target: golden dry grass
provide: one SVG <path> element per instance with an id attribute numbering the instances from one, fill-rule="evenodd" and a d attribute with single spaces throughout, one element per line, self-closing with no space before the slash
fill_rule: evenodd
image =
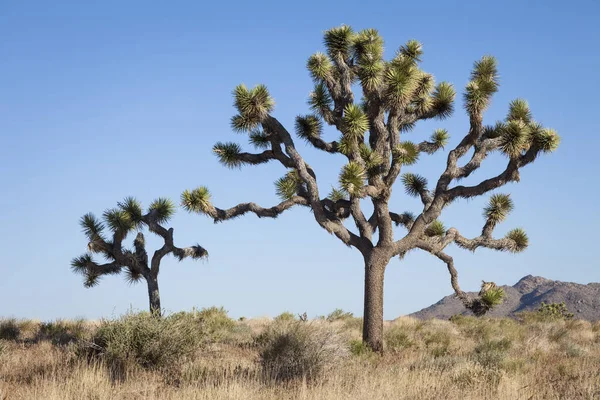
<path id="1" fill-rule="evenodd" d="M 130 364 L 125 379 L 115 381 L 102 361 L 87 361 L 77 350 L 79 345 L 75 342 L 68 345 L 53 344 L 51 338 L 38 338 L 39 322 L 18 321 L 24 330 L 18 340 L 0 340 L 0 400 L 9 399 L 157 399 L 266 399 L 512 399 L 600 399 L 600 323 L 593 324 L 583 321 L 526 322 L 522 323 L 507 319 L 462 319 L 455 322 L 435 320 L 422 321 L 404 317 L 386 324 L 387 353 L 382 357 L 365 352 L 354 342 L 355 353 L 327 375 L 313 382 L 299 381 L 283 384 L 265 381 L 261 375 L 258 350 L 247 339 L 259 333 L 272 323 L 267 320 L 238 322 L 229 339 L 203 346 L 181 368 L 167 372 L 149 371 Z M 349 341 L 360 338 L 356 325 L 344 321 L 314 321 L 315 324 L 328 324 L 344 332 Z M 97 324 L 91 324 L 86 328 L 92 333 Z"/>

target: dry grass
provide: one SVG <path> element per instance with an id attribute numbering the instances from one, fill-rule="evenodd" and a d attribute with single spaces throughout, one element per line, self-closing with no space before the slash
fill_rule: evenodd
<path id="1" fill-rule="evenodd" d="M 229 323 L 223 320 L 221 315 L 216 328 L 207 331 L 206 326 L 198 330 L 198 335 L 206 335 L 186 362 L 177 369 L 150 369 L 134 363 L 128 364 L 123 379 L 115 380 L 101 357 L 86 358 L 80 347 L 94 335 L 100 324 L 62 321 L 55 330 L 38 322 L 26 321 L 11 321 L 9 328 L 20 327 L 19 336 L 8 330 L 5 339 L 0 339 L 0 399 L 157 399 L 369 399 L 600 399 L 600 325 L 581 321 L 536 321 L 518 322 L 507 319 L 482 319 L 462 318 L 452 322 L 439 320 L 421 321 L 410 318 L 402 318 L 386 324 L 386 340 L 389 351 L 381 358 L 353 345 L 354 355 L 337 361 L 336 367 L 318 379 L 278 383 L 268 380 L 261 370 L 260 346 L 253 340 L 275 323 L 266 319 Z M 324 325 L 338 332 L 349 345 L 359 337 L 358 324 L 342 320 L 317 320 L 309 324 Z M 66 332 L 80 341 L 57 340 L 49 335 L 54 331 L 63 340 Z M 197 325 L 198 318 L 188 318 Z"/>

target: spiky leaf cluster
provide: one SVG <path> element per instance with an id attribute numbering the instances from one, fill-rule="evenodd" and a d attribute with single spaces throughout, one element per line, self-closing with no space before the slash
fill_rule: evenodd
<path id="1" fill-rule="evenodd" d="M 137 225 L 142 222 L 143 214 L 142 207 L 138 200 L 132 197 L 126 197 L 122 202 L 118 202 L 118 207 L 126 213 L 129 217 L 133 223 Z"/>
<path id="2" fill-rule="evenodd" d="M 366 144 L 361 144 L 359 148 L 360 155 L 365 164 L 367 171 L 371 171 L 377 169 L 383 162 L 383 157 L 377 152 L 373 150 Z"/>
<path id="3" fill-rule="evenodd" d="M 183 208 L 188 211 L 193 212 L 198 212 L 207 213 L 212 207 L 211 201 L 211 196 L 209 191 L 207 187 L 202 186 L 190 191 L 191 190 L 186 190 L 182 193 L 181 198 L 181 203 Z"/>
<path id="4" fill-rule="evenodd" d="M 71 268 L 74 273 L 82 274 L 86 274 L 88 270 L 88 265 L 93 262 L 92 258 L 90 254 L 85 254 L 83 255 L 72 259 L 71 264 Z"/>
<path id="5" fill-rule="evenodd" d="M 332 107 L 333 101 L 327 89 L 323 83 L 315 84 L 314 90 L 310 94 L 308 102 L 310 109 L 320 114 L 318 115 L 324 116 L 327 111 Z"/>
<path id="6" fill-rule="evenodd" d="M 524 250 L 528 247 L 529 241 L 528 237 L 526 233 L 523 229 L 519 228 L 515 228 L 507 233 L 505 237 L 513 241 L 514 245 L 509 250 L 515 253 L 520 252 Z"/>
<path id="7" fill-rule="evenodd" d="M 466 109 L 473 115 L 478 114 L 485 110 L 490 104 L 491 97 L 498 89 L 498 81 L 497 62 L 495 58 L 491 56 L 483 56 L 480 60 L 475 62 L 471 75 L 471 80 L 466 87 L 464 96 Z"/>
<path id="8" fill-rule="evenodd" d="M 334 187 L 332 187 L 332 189 L 328 196 L 328 197 L 331 201 L 336 202 L 340 200 L 347 200 L 347 194 L 342 190 L 340 190 Z"/>
<path id="9" fill-rule="evenodd" d="M 85 235 L 90 241 L 94 241 L 97 239 L 102 237 L 102 232 L 105 226 L 91 213 L 86 213 L 80 220 L 80 224 Z"/>
<path id="10" fill-rule="evenodd" d="M 232 142 L 222 143 L 224 142 L 217 142 L 213 147 L 212 151 L 218 158 L 220 163 L 224 165 L 229 168 L 237 168 L 241 167 L 242 161 L 238 158 L 242 150 L 239 144 Z"/>
<path id="11" fill-rule="evenodd" d="M 233 117 L 231 123 L 234 130 L 242 132 L 250 131 L 256 128 L 268 115 L 274 108 L 274 101 L 270 95 L 265 85 L 258 85 L 250 90 L 242 84 L 236 87 L 233 92 L 234 98 L 234 104 L 239 114 Z"/>
<path id="12" fill-rule="evenodd" d="M 249 134 L 249 143 L 258 149 L 264 149 L 269 148 L 270 144 L 269 138 L 267 136 L 263 131 L 255 130 Z"/>
<path id="13" fill-rule="evenodd" d="M 133 285 L 139 282 L 143 279 L 143 275 L 139 269 L 129 266 L 125 269 L 125 280 L 129 285 Z"/>
<path id="14" fill-rule="evenodd" d="M 409 40 L 406 44 L 401 46 L 399 50 L 399 53 L 412 60 L 420 62 L 422 58 L 420 58 L 423 53 L 422 47 L 421 43 L 413 39 L 414 40 Z"/>
<path id="15" fill-rule="evenodd" d="M 526 100 L 522 99 L 514 99 L 509 105 L 509 111 L 507 117 L 507 121 L 516 120 L 521 121 L 526 124 L 530 123 L 532 120 L 532 114 L 530 110 L 529 106 Z"/>
<path id="16" fill-rule="evenodd" d="M 504 220 L 513 209 L 514 205 L 512 200 L 508 194 L 495 194 L 491 196 L 487 205 L 484 209 L 484 217 L 489 221 L 493 223 L 498 223 Z"/>
<path id="17" fill-rule="evenodd" d="M 309 58 L 307 62 L 307 67 L 313 79 L 318 82 L 325 79 L 329 78 L 332 72 L 332 64 L 329 58 L 325 54 L 321 53 L 316 53 Z"/>
<path id="18" fill-rule="evenodd" d="M 408 141 L 404 141 L 397 145 L 392 151 L 392 155 L 397 161 L 403 165 L 410 165 L 414 164 L 418 161 L 419 155 L 419 149 L 417 145 L 412 142 Z"/>
<path id="19" fill-rule="evenodd" d="M 454 110 L 454 103 L 456 92 L 452 84 L 445 82 L 440 82 L 436 87 L 432 95 L 432 105 L 431 107 L 435 112 L 437 118 L 442 119 L 447 118 L 451 116 Z"/>
<path id="20" fill-rule="evenodd" d="M 442 236 L 446 233 L 446 229 L 443 223 L 437 219 L 430 223 L 424 232 L 426 236 L 433 237 L 438 236 Z"/>
<path id="21" fill-rule="evenodd" d="M 354 49 L 355 59 L 358 66 L 357 74 L 363 87 L 367 91 L 377 90 L 382 81 L 382 75 L 385 69 L 385 64 L 382 59 L 383 53 L 383 40 L 376 29 L 367 29 L 358 33 L 354 38 Z"/>
<path id="22" fill-rule="evenodd" d="M 409 104 L 419 86 L 419 81 L 420 73 L 417 67 L 411 63 L 400 64 L 392 62 L 388 67 L 385 76 L 385 80 L 386 86 L 384 94 L 386 105 L 391 108 L 404 106 Z"/>
<path id="23" fill-rule="evenodd" d="M 554 129 L 548 128 L 544 128 L 537 125 L 532 128 L 530 134 L 530 139 L 533 145 L 541 151 L 545 153 L 550 153 L 556 150 L 560 143 L 560 137 Z"/>
<path id="24" fill-rule="evenodd" d="M 511 120 L 504 125 L 502 130 L 500 148 L 503 153 L 511 158 L 515 158 L 522 154 L 523 151 L 529 148 L 530 142 L 530 127 L 520 120 Z"/>
<path id="25" fill-rule="evenodd" d="M 349 57 L 354 39 L 354 33 L 351 27 L 344 25 L 333 28 L 324 32 L 324 43 L 327 49 L 328 54 L 334 60 L 339 58 L 345 60 Z"/>
<path id="26" fill-rule="evenodd" d="M 406 193 L 411 196 L 418 196 L 422 191 L 426 190 L 427 186 L 427 179 L 424 177 L 417 174 L 411 173 L 406 173 L 401 176 L 401 180 L 405 188 Z"/>
<path id="27" fill-rule="evenodd" d="M 289 172 L 284 176 L 280 178 L 275 182 L 276 190 L 277 195 L 283 200 L 288 200 L 295 196 L 298 192 L 299 185 L 302 185 L 302 181 L 297 172 L 294 170 Z"/>
<path id="28" fill-rule="evenodd" d="M 164 198 L 158 198 L 150 204 L 148 210 L 149 212 L 155 220 L 156 222 L 161 223 L 167 222 L 174 214 L 176 208 L 174 204 L 170 199 Z"/>
<path id="29" fill-rule="evenodd" d="M 296 133 L 299 137 L 309 141 L 310 138 L 319 138 L 321 135 L 323 127 L 320 119 L 313 115 L 306 115 L 304 116 L 297 116 L 296 118 L 295 127 Z"/>
<path id="30" fill-rule="evenodd" d="M 487 307 L 491 308 L 500 304 L 504 301 L 505 293 L 503 289 L 499 287 L 493 288 L 488 290 L 481 294 L 480 299 Z"/>
<path id="31" fill-rule="evenodd" d="M 363 187 L 366 176 L 366 172 L 363 166 L 356 162 L 351 161 L 343 167 L 339 177 L 339 182 L 342 189 L 351 195 L 358 195 Z"/>
<path id="32" fill-rule="evenodd" d="M 125 211 L 119 208 L 114 208 L 106 210 L 103 214 L 103 217 L 107 225 L 112 232 L 117 232 L 126 233 L 130 231 L 136 227 L 136 223 L 132 219 L 130 215 Z"/>
<path id="33" fill-rule="evenodd" d="M 369 129 L 369 125 L 368 118 L 360 107 L 354 104 L 350 104 L 345 107 L 342 121 L 343 123 L 343 133 L 347 136 L 351 138 L 360 138 Z"/>

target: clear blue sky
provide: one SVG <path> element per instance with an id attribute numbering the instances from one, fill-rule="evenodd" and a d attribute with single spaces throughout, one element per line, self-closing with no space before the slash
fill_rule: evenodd
<path id="1" fill-rule="evenodd" d="M 503 189 L 512 193 L 517 209 L 497 230 L 498 235 L 520 225 L 530 234 L 531 246 L 519 256 L 482 250 L 475 255 L 456 248 L 451 249 L 465 289 L 476 290 L 482 278 L 510 285 L 526 274 L 579 282 L 600 281 L 597 255 L 600 135 L 598 129 L 600 52 L 600 4 L 594 1 L 434 2 L 380 2 L 371 8 L 366 2 L 267 2 L 29 1 L 5 0 L 0 1 L 0 298 L 0 315 L 45 319 L 82 317 L 95 318 L 148 307 L 145 283 L 129 288 L 121 277 L 106 277 L 97 288 L 84 289 L 80 278 L 70 272 L 69 260 L 85 251 L 86 243 L 77 221 L 88 210 L 99 214 L 125 196 L 134 195 L 147 205 L 156 196 L 167 196 L 177 200 L 184 189 L 207 184 L 220 207 L 253 200 L 269 207 L 277 201 L 272 183 L 285 172 L 276 164 L 231 171 L 219 165 L 209 149 L 218 140 L 246 140 L 230 131 L 229 119 L 234 113 L 230 91 L 239 83 L 266 84 L 277 101 L 275 115 L 292 130 L 295 115 L 307 112 L 306 99 L 312 85 L 304 66 L 311 53 L 322 50 L 322 31 L 344 23 L 359 29 L 376 27 L 385 39 L 387 56 L 409 39 L 416 38 L 424 44 L 424 68 L 441 80 L 452 81 L 460 91 L 466 83 L 473 61 L 488 53 L 499 59 L 501 86 L 485 119 L 491 124 L 505 115 L 509 101 L 520 96 L 529 100 L 536 119 L 560 132 L 563 142 L 558 151 L 523 169 L 521 183 Z M 213 305 L 223 305 L 235 316 L 274 315 L 286 310 L 312 315 L 324 314 L 338 307 L 361 314 L 363 270 L 361 256 L 318 227 L 308 210 L 296 209 L 274 221 L 250 216 L 216 225 L 206 217 L 178 212 L 173 220 L 176 242 L 181 246 L 199 242 L 211 252 L 208 263 L 165 261 L 160 278 L 163 307 L 173 311 Z M 415 252 L 402 261 L 392 260 L 386 276 L 385 315 L 388 319 L 423 308 L 452 292 L 445 266 L 433 257 Z M 471 237 L 481 230 L 484 198 L 452 205 L 443 221 Z M 415 141 L 427 137 L 436 126 L 448 128 L 454 146 L 469 127 L 460 100 L 452 119 L 425 123 L 408 135 Z M 324 193 L 334 183 L 342 160 L 299 145 L 306 159 L 316 168 Z M 432 156 L 412 169 L 434 180 L 444 167 L 445 154 Z M 500 171 L 505 160 L 494 155 L 472 181 Z M 418 207 L 397 188 L 392 208 L 400 212 Z"/>

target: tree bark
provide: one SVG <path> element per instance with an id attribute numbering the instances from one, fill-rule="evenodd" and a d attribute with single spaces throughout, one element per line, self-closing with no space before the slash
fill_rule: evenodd
<path id="1" fill-rule="evenodd" d="M 365 260 L 365 279 L 364 302 L 363 329 L 363 340 L 374 352 L 383 353 L 383 305 L 384 283 L 384 275 L 387 262 L 382 260 L 372 258 Z"/>
<path id="2" fill-rule="evenodd" d="M 149 302 L 150 312 L 158 316 L 161 316 L 161 308 L 159 290 L 157 277 L 147 277 L 146 279 L 148 288 Z"/>

